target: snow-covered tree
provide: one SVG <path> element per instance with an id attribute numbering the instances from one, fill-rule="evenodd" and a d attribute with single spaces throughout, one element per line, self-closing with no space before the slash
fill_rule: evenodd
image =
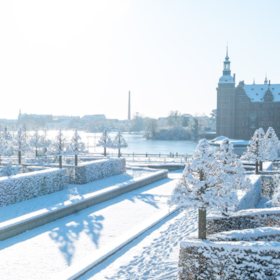
<path id="1" fill-rule="evenodd" d="M 67 148 L 66 139 L 61 130 L 60 129 L 58 133 L 55 137 L 55 138 L 50 147 L 50 153 L 55 156 L 58 156 L 59 158 L 59 167 L 62 168 L 62 156 L 64 156 L 68 153 L 66 153 Z"/>
<path id="2" fill-rule="evenodd" d="M 0 166 L 1 164 L 1 157 L 6 154 L 6 153 L 8 146 L 8 141 L 6 141 L 3 137 L 3 133 L 0 132 Z"/>
<path id="3" fill-rule="evenodd" d="M 10 132 L 7 126 L 5 126 L 3 132 L 1 133 L 2 135 L 2 141 L 1 139 L 2 149 L 1 147 L 2 152 L 1 155 L 10 156 L 14 153 L 13 152 L 12 141 L 13 137 Z"/>
<path id="4" fill-rule="evenodd" d="M 14 137 L 13 140 L 13 147 L 14 151 L 18 152 L 18 163 L 21 164 L 21 158 L 22 152 L 27 151 L 31 150 L 30 149 L 29 144 L 28 146 L 27 140 L 22 132 L 21 127 L 20 127 L 18 131 Z"/>
<path id="5" fill-rule="evenodd" d="M 11 161 L 1 169 L 1 172 L 2 176 L 10 176 L 18 174 L 18 167 L 14 167 L 13 168 L 12 163 Z"/>
<path id="6" fill-rule="evenodd" d="M 12 141 L 12 137 L 13 138 L 10 132 L 8 127 L 6 126 L 5 126 L 2 134 L 3 138 L 7 141 Z"/>
<path id="7" fill-rule="evenodd" d="M 41 154 L 42 156 L 46 156 L 48 151 L 48 149 L 51 144 L 51 140 L 49 139 L 48 139 L 47 135 L 47 131 L 46 128 L 43 132 L 43 135 L 41 137 L 41 141 L 42 145 Z"/>
<path id="8" fill-rule="evenodd" d="M 100 138 L 98 141 L 98 142 L 96 146 L 100 146 L 104 148 L 104 156 L 106 156 L 106 148 L 113 148 L 113 144 L 106 129 L 105 129 Z"/>
<path id="9" fill-rule="evenodd" d="M 34 134 L 30 139 L 30 143 L 29 143 L 31 147 L 35 149 L 35 156 L 37 159 L 38 153 L 38 148 L 39 150 L 42 146 L 42 138 L 39 133 L 37 129 L 36 129 Z"/>
<path id="10" fill-rule="evenodd" d="M 208 142 L 204 139 L 199 141 L 194 154 L 190 161 L 186 165 L 182 177 L 177 183 L 169 201 L 169 205 L 177 205 L 183 207 L 190 207 L 199 208 L 199 238 L 204 239 L 206 238 L 206 209 L 221 211 L 226 207 L 231 206 L 232 193 L 227 188 L 229 187 L 222 185 L 219 176 L 219 164 L 215 158 L 212 150 Z"/>
<path id="11" fill-rule="evenodd" d="M 75 155 L 75 164 L 77 167 L 78 163 L 78 155 L 84 153 L 85 151 L 85 146 L 84 142 L 81 141 L 81 138 L 77 131 L 78 130 L 76 130 L 71 140 L 70 147 L 69 145 L 70 151 L 71 153 Z"/>
<path id="12" fill-rule="evenodd" d="M 113 142 L 113 147 L 117 149 L 118 149 L 118 157 L 120 157 L 120 152 L 121 148 L 127 148 L 128 146 L 120 130 L 119 130 Z"/>
<path id="13" fill-rule="evenodd" d="M 265 135 L 264 136 L 264 146 L 265 156 L 266 160 L 271 161 L 273 161 L 277 159 L 278 157 L 278 152 L 280 148 L 280 142 L 273 128 L 271 127 L 269 127 Z"/>
<path id="14" fill-rule="evenodd" d="M 230 201 L 225 201 L 224 208 L 227 212 L 227 208 L 231 206 L 237 206 L 238 200 L 236 194 L 236 190 L 240 190 L 251 189 L 252 185 L 249 179 L 245 177 L 245 170 L 241 161 L 234 152 L 233 146 L 228 138 L 224 138 L 222 142 L 218 151 L 216 152 L 215 157 L 218 163 L 218 168 L 217 166 L 219 177 L 220 183 L 222 186 L 221 191 L 229 194 Z"/>
<path id="15" fill-rule="evenodd" d="M 241 158 L 243 160 L 252 161 L 256 163 L 256 174 L 258 174 L 258 163 L 263 161 L 265 160 L 264 141 L 264 132 L 262 128 L 256 130 L 253 136 L 249 142 L 249 146 L 248 144 L 247 149 L 244 153 Z"/>

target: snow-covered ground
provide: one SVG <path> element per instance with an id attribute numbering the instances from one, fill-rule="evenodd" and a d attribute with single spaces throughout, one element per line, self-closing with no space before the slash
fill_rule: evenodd
<path id="1" fill-rule="evenodd" d="M 79 279 L 84 280 L 105 280 L 145 280 L 150 279 L 167 280 L 173 280 L 177 279 L 177 274 L 179 250 L 179 242 L 186 238 L 197 234 L 197 211 L 193 210 L 188 213 L 182 212 L 177 212 L 170 216 L 125 247 L 109 258 L 105 261 L 88 272 Z"/>
<path id="2" fill-rule="evenodd" d="M 59 272 L 74 264 L 93 252 L 97 254 L 99 249 L 108 244 L 140 223 L 151 217 L 164 209 L 169 210 L 166 202 L 173 189 L 174 181 L 172 178 L 168 178 L 125 194 L 116 198 L 91 207 L 56 221 L 26 232 L 4 241 L 0 242 L 0 256 L 1 262 L 0 267 L 1 275 L 0 279 L 49 279 Z M 175 172 L 170 177 L 177 178 L 180 174 Z M 81 194 L 74 193 L 73 196 Z"/>

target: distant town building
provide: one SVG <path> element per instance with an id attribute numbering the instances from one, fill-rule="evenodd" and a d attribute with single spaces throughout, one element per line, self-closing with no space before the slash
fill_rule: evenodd
<path id="1" fill-rule="evenodd" d="M 249 140 L 257 128 L 261 127 L 266 131 L 268 127 L 273 127 L 279 138 L 280 136 L 280 84 L 270 84 L 270 81 L 268 82 L 266 77 L 263 84 L 255 84 L 255 80 L 253 84 L 247 85 L 242 80 L 236 88 L 235 83 L 235 74 L 231 77 L 230 63 L 227 49 L 224 65 L 223 75 L 219 80 L 217 91 L 217 135 L 219 136 L 223 135 L 235 139 L 242 139 Z"/>
<path id="2" fill-rule="evenodd" d="M 106 117 L 104 114 L 100 114 L 98 115 L 86 115 L 81 118 L 81 121 L 85 122 L 92 121 L 98 119 L 104 119 L 105 121 Z"/>

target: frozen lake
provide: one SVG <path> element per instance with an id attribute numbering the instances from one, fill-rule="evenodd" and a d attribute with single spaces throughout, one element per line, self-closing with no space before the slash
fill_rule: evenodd
<path id="1" fill-rule="evenodd" d="M 124 137 L 128 144 L 128 148 L 122 150 L 123 153 L 133 153 L 142 154 L 146 153 L 151 154 L 159 154 L 157 153 L 166 154 L 170 154 L 170 152 L 174 154 L 185 154 L 192 155 L 198 143 L 190 140 L 167 141 L 169 140 L 144 140 L 142 134 L 135 134 L 123 133 Z M 83 141 L 84 141 L 89 152 L 103 152 L 103 148 L 98 147 L 94 147 L 102 133 L 94 133 L 80 132 Z M 74 132 L 75 131 L 64 131 L 64 135 L 68 138 L 69 142 Z M 57 131 L 48 131 L 48 137 L 53 139 L 57 132 Z M 242 154 L 245 148 L 236 148 L 236 154 Z M 108 135 L 110 135 L 111 139 L 113 140 L 117 132 L 112 132 Z M 116 152 L 116 150 L 107 149 L 110 151 Z M 213 149 L 217 149 L 217 147 L 213 147 Z"/>

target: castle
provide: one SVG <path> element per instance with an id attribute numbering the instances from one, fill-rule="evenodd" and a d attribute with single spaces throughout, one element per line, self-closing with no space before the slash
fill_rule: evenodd
<path id="1" fill-rule="evenodd" d="M 244 81 L 240 82 L 238 86 L 235 86 L 235 74 L 231 77 L 230 63 L 227 50 L 224 65 L 223 75 L 219 80 L 217 91 L 217 136 L 225 136 L 234 139 L 244 139 L 249 140 L 252 136 L 257 128 L 262 127 L 266 133 L 267 127 L 273 127 L 278 137 L 280 137 L 280 84 L 272 84 L 265 79 L 264 84 L 257 84 L 245 85 Z"/>

